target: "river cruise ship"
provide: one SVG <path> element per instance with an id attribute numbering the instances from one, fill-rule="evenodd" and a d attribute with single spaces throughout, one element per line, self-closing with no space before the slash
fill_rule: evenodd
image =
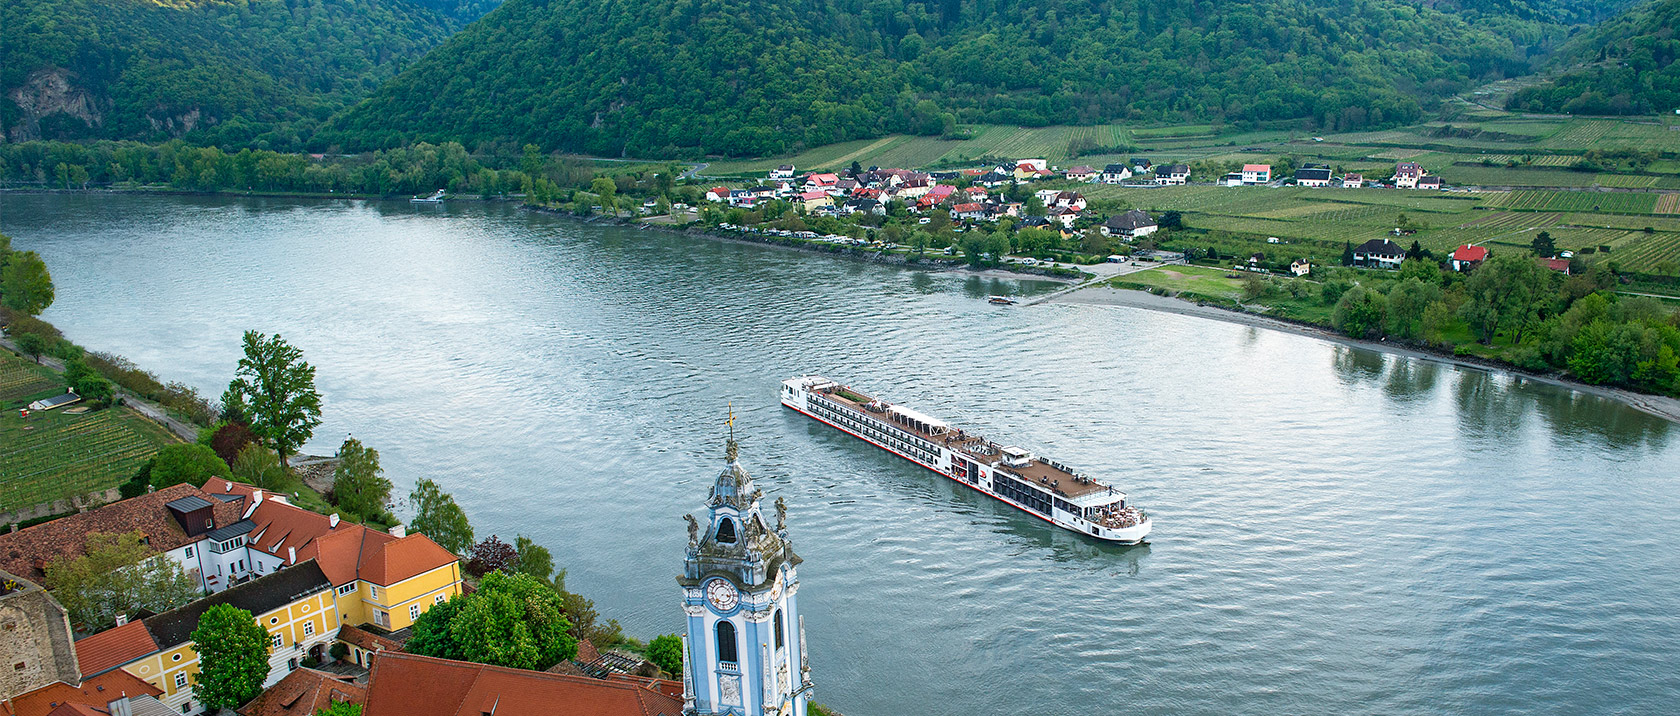
<path id="1" fill-rule="evenodd" d="M 880 400 L 820 376 L 804 376 L 782 382 L 781 404 L 1058 526 L 1105 541 L 1135 545 L 1145 539 L 1152 529 L 1150 519 L 1143 511 L 1129 504 L 1125 493 L 1059 463 L 1014 446 L 1002 446 L 911 409 Z"/>

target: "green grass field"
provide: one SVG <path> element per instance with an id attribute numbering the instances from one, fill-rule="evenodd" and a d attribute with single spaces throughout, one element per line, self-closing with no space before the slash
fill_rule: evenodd
<path id="1" fill-rule="evenodd" d="M 166 429 L 125 408 L 112 408 L 79 415 L 65 412 L 66 408 L 33 412 L 26 422 L 17 408 L 33 400 L 64 392 L 57 375 L 6 352 L 0 353 L 0 447 L 0 511 L 111 488 L 129 479 L 160 447 L 177 441 Z"/>
<path id="2" fill-rule="evenodd" d="M 1176 293 L 1221 300 L 1235 300 L 1241 295 L 1242 285 L 1240 278 L 1226 278 L 1233 272 L 1197 266 L 1175 266 L 1154 268 L 1111 279 L 1111 285 L 1123 288 L 1158 288 Z"/>

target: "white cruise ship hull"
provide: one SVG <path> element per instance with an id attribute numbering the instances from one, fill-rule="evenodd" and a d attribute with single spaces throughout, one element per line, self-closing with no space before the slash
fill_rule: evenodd
<path id="1" fill-rule="evenodd" d="M 1053 525 L 1103 541 L 1122 544 L 1139 544 L 1150 534 L 1152 524 L 1147 516 L 1130 526 L 1111 526 L 1098 519 L 1090 519 L 1080 513 L 1093 508 L 1057 498 L 1054 491 L 1023 483 L 1000 463 L 989 464 L 937 440 L 931 440 L 879 418 L 847 410 L 808 388 L 815 384 L 829 383 L 823 378 L 805 377 L 784 381 L 780 394 L 783 405 L 951 480 L 1012 506 Z M 1109 489 L 1107 496 L 1101 494 L 1083 501 L 1089 504 L 1124 504 L 1124 495 Z M 1004 482 L 1013 482 L 1013 491 L 1005 489 Z"/>

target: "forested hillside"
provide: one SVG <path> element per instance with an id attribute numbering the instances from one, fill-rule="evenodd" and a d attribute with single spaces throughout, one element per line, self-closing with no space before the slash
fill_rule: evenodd
<path id="1" fill-rule="evenodd" d="M 177 0 L 10 0 L 0 5 L 0 35 L 6 54 L 0 74 L 0 124 L 7 140 L 101 138 L 158 140 L 181 136 L 198 141 L 240 145 L 253 142 L 278 148 L 296 147 L 321 119 L 362 97 L 465 24 L 495 6 L 493 0 Z"/>
<path id="2" fill-rule="evenodd" d="M 1591 114 L 1645 114 L 1680 109 L 1680 66 L 1674 62 L 1680 53 L 1680 0 L 1658 0 L 1639 6 L 1572 41 L 1563 54 L 1563 61 L 1590 62 L 1592 66 L 1563 75 L 1549 84 L 1520 91 L 1509 100 L 1510 110 Z"/>
<path id="3" fill-rule="evenodd" d="M 759 155 L 890 132 L 942 133 L 962 123 L 1043 125 L 1121 119 L 1255 121 L 1305 118 L 1328 131 L 1417 121 L 1431 103 L 1475 81 L 1523 73 L 1565 35 L 1564 26 L 1491 11 L 1442 12 L 1395 0 L 937 0 L 927 3 L 898 0 L 510 0 L 334 121 L 320 141 L 352 149 L 429 141 L 508 139 L 587 153 Z"/>

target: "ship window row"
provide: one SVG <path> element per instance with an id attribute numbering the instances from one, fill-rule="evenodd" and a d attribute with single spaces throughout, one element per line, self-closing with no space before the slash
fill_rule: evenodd
<path id="1" fill-rule="evenodd" d="M 897 429 L 883 430 L 883 424 L 870 420 L 861 419 L 849 411 L 835 410 L 819 402 L 813 402 L 811 406 L 816 414 L 855 431 L 878 442 L 910 455 L 930 465 L 938 459 L 937 455 L 924 448 L 926 442 L 904 435 Z"/>
<path id="2" fill-rule="evenodd" d="M 1000 472 L 994 471 L 993 476 L 994 488 L 1000 494 L 1020 504 L 1041 514 L 1049 515 L 1051 506 L 1048 497 L 1041 492 L 1017 480 L 1011 478 Z"/>
<path id="3" fill-rule="evenodd" d="M 937 445 L 889 422 L 872 420 L 866 423 L 879 429 L 884 426 L 888 429 L 888 433 L 915 446 L 916 448 L 929 453 L 936 453 L 938 449 Z M 842 415 L 856 422 L 856 414 L 851 411 L 837 411 L 823 401 L 817 400 L 809 403 L 825 416 Z"/>

